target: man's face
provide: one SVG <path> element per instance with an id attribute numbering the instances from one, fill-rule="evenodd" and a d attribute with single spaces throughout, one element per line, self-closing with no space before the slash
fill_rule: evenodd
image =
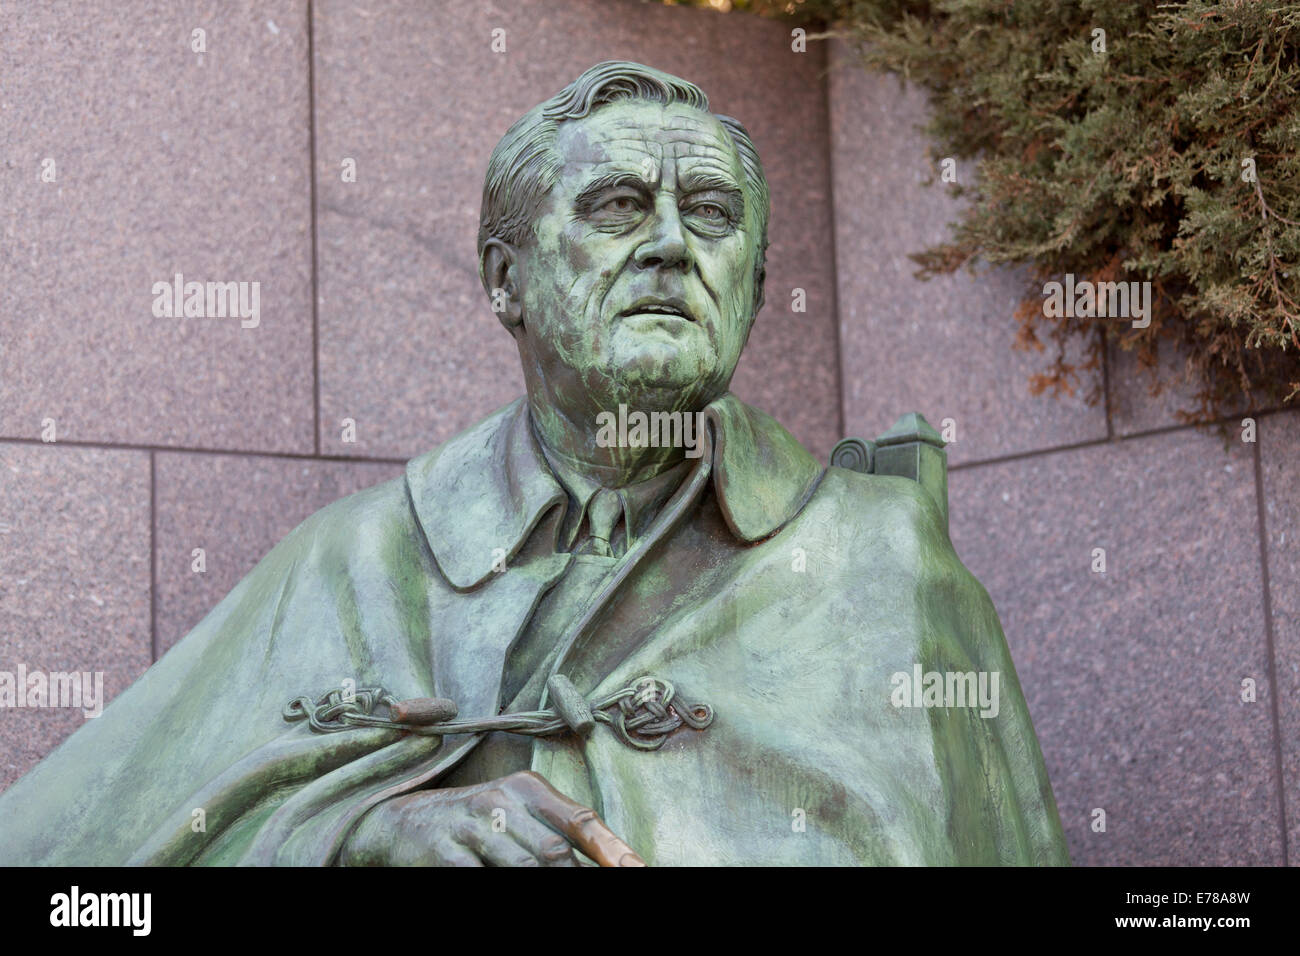
<path id="1" fill-rule="evenodd" d="M 682 106 L 622 100 L 602 107 L 586 118 L 560 124 L 556 146 L 564 161 L 559 179 L 543 203 L 536 224 L 536 242 L 520 252 L 523 294 L 523 351 L 547 383 L 548 398 L 569 409 L 609 409 L 620 401 L 634 408 L 698 408 L 725 392 L 753 322 L 756 212 L 745 203 L 743 170 L 725 128 L 708 113 Z"/>

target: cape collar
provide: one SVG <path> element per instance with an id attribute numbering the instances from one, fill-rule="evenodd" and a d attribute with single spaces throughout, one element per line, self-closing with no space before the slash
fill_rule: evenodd
<path id="1" fill-rule="evenodd" d="M 476 587 L 489 576 L 502 548 L 508 560 L 515 556 L 551 508 L 567 508 L 568 496 L 549 468 L 530 426 L 527 402 L 522 397 L 428 453 L 411 460 L 406 467 L 407 484 L 414 511 L 442 573 L 457 590 Z M 810 498 L 823 472 L 822 466 L 778 422 L 728 393 L 705 408 L 705 423 L 713 428 L 712 476 L 715 494 L 729 530 L 746 544 L 770 536 L 796 516 Z"/>

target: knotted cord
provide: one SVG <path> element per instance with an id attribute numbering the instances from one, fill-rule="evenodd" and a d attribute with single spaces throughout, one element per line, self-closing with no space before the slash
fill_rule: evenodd
<path id="1" fill-rule="evenodd" d="M 609 695 L 588 698 L 581 714 L 575 714 L 573 705 L 466 720 L 456 719 L 454 704 L 447 700 L 422 698 L 402 701 L 380 687 L 363 688 L 349 694 L 336 687 L 314 700 L 305 695 L 288 702 L 282 714 L 290 722 L 307 720 L 315 733 L 334 733 L 358 727 L 379 727 L 432 736 L 502 732 L 528 736 L 548 736 L 568 732 L 583 733 L 591 726 L 581 718 L 585 715 L 611 727 L 617 738 L 634 749 L 650 751 L 659 749 L 673 732 L 684 725 L 700 731 L 712 724 L 714 708 L 705 703 L 692 704 L 678 697 L 673 683 L 648 675 Z M 440 710 L 453 716 L 431 722 L 420 714 Z M 402 719 L 396 713 L 403 707 L 418 714 Z M 562 687 L 573 688 L 564 677 L 552 677 Z M 374 712 L 381 706 L 388 710 L 387 716 Z"/>

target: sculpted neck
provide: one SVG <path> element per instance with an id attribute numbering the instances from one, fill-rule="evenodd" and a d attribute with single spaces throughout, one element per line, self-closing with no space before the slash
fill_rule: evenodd
<path id="1" fill-rule="evenodd" d="M 600 410 L 585 407 L 577 414 L 545 401 L 538 401 L 530 394 L 528 401 L 535 435 L 547 452 L 564 460 L 570 467 L 605 487 L 619 487 L 651 479 L 686 459 L 686 449 L 682 447 L 623 447 L 616 441 L 609 443 L 610 428 L 601 435 Z M 617 409 L 610 409 L 610 414 L 617 415 Z"/>

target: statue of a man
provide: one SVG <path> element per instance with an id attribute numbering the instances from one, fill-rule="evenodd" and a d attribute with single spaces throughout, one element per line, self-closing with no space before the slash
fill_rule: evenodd
<path id="1" fill-rule="evenodd" d="M 915 481 L 822 467 L 784 428 L 727 391 L 763 296 L 769 194 L 754 145 L 739 122 L 713 114 L 697 86 L 645 66 L 614 61 L 596 66 L 514 124 L 491 154 L 479 232 L 480 274 L 491 305 L 519 348 L 528 394 L 408 465 L 404 476 L 331 504 L 291 532 L 192 632 L 115 701 L 0 798 L 0 862 L 17 863 L 489 864 L 1053 864 L 1069 862 L 1050 785 L 993 604 L 953 551 L 937 505 Z M 943 696 L 954 674 L 994 693 L 975 706 Z"/>

